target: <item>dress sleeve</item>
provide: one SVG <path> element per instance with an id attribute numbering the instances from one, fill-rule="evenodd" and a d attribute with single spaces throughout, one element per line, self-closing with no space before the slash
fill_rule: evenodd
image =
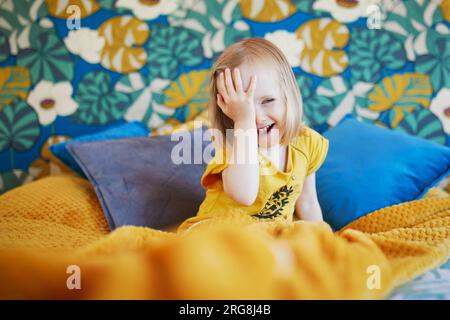
<path id="1" fill-rule="evenodd" d="M 202 176 L 201 181 L 201 185 L 205 188 L 209 188 L 214 186 L 217 182 L 221 180 L 221 173 L 228 165 L 225 153 L 222 149 L 216 147 L 215 152 L 215 156 L 207 166 L 205 171 Z"/>
<path id="2" fill-rule="evenodd" d="M 329 144 L 329 140 L 328 140 L 320 134 L 314 130 L 310 128 L 306 128 L 305 144 L 307 149 L 308 157 L 308 163 L 307 176 L 313 173 L 319 169 L 323 163 L 326 158 L 328 152 Z"/>

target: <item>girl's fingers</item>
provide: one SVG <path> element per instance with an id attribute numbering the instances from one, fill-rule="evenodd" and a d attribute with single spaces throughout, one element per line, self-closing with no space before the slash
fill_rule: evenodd
<path id="1" fill-rule="evenodd" d="M 253 75 L 251 78 L 248 89 L 247 90 L 247 95 L 251 96 L 252 97 L 254 93 L 256 87 L 256 83 L 257 79 L 256 75 Z"/>
<path id="2" fill-rule="evenodd" d="M 224 76 L 224 72 L 221 72 L 217 78 L 217 88 L 219 93 L 224 97 L 228 96 L 227 95 L 227 91 L 225 85 Z"/>
<path id="3" fill-rule="evenodd" d="M 225 105 L 223 98 L 219 92 L 217 95 L 217 103 L 220 108 L 221 108 L 222 110 Z"/>
<path id="4" fill-rule="evenodd" d="M 230 95 L 231 95 L 235 92 L 235 88 L 234 87 L 232 78 L 230 69 L 228 68 L 226 68 L 225 73 L 225 86 L 227 90 L 227 94 Z"/>
<path id="5" fill-rule="evenodd" d="M 240 94 L 243 92 L 242 85 L 242 80 L 240 74 L 240 72 L 238 68 L 235 68 L 233 71 L 233 77 L 236 90 L 237 93 Z"/>

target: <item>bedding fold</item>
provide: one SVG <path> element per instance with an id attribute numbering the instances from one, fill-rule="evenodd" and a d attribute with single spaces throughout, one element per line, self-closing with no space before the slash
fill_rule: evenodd
<path id="1" fill-rule="evenodd" d="M 385 297 L 397 286 L 447 261 L 450 255 L 450 198 L 447 194 L 404 203 L 374 211 L 334 234 L 327 224 L 299 221 L 290 224 L 281 222 L 258 222 L 247 216 L 224 214 L 198 224 L 184 233 L 177 233 L 141 227 L 125 226 L 110 233 L 92 187 L 86 180 L 71 176 L 61 175 L 46 178 L 13 190 L 0 197 L 0 298 L 7 299 L 285 299 L 380 299 Z M 69 289 L 74 274 L 72 265 L 79 271 L 80 289 Z"/>

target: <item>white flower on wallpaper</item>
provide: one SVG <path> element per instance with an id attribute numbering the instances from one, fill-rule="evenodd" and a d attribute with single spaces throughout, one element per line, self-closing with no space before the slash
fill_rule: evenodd
<path id="1" fill-rule="evenodd" d="M 105 44 L 105 38 L 99 35 L 97 30 L 92 30 L 88 28 L 82 28 L 78 30 L 73 30 L 69 32 L 67 37 L 63 40 L 68 50 L 73 54 L 78 55 L 85 60 L 90 63 L 95 64 L 100 62 L 101 58 L 101 53 L 103 48 Z"/>
<path id="2" fill-rule="evenodd" d="M 272 42 L 274 44 L 283 52 L 287 59 L 291 67 L 298 67 L 300 63 L 300 55 L 305 45 L 303 40 L 297 38 L 297 34 L 283 30 L 279 30 L 272 33 L 266 33 L 264 36 L 265 39 Z"/>
<path id="3" fill-rule="evenodd" d="M 367 8 L 371 5 L 379 3 L 379 0 L 316 0 L 313 5 L 313 10 L 319 10 L 329 12 L 333 18 L 340 22 L 346 23 L 356 21 L 360 17 L 367 17 L 370 12 Z"/>
<path id="4" fill-rule="evenodd" d="M 360 120 L 367 119 L 374 120 L 379 116 L 379 112 L 375 112 L 361 106 L 361 102 L 366 100 L 367 93 L 373 88 L 373 83 L 359 81 L 353 84 L 341 76 L 333 76 L 322 81 L 316 89 L 316 96 L 325 97 L 332 99 L 333 110 L 329 115 L 327 121 L 328 124 L 334 128 L 346 114 L 353 113 Z"/>
<path id="5" fill-rule="evenodd" d="M 79 106 L 71 97 L 73 90 L 70 82 L 63 82 L 53 83 L 46 80 L 41 80 L 30 93 L 27 100 L 28 104 L 35 110 L 38 115 L 39 121 L 42 125 L 47 125 L 53 123 L 57 116 L 67 116 L 75 112 Z"/>
<path id="6" fill-rule="evenodd" d="M 170 84 L 170 80 L 157 78 L 152 79 L 150 83 L 146 82 L 142 75 L 136 72 L 126 76 L 128 82 L 118 81 L 115 86 L 115 91 L 122 92 L 129 94 L 136 94 L 136 99 L 130 106 L 124 116 L 124 119 L 129 122 L 134 121 L 145 121 L 146 117 L 149 113 L 149 109 L 152 109 L 151 115 L 146 123 L 149 128 L 155 128 L 164 124 L 164 120 L 160 115 L 170 116 L 174 113 L 174 109 L 157 103 L 153 97 L 154 93 L 160 93 Z"/>
<path id="7" fill-rule="evenodd" d="M 446 88 L 442 88 L 431 102 L 430 107 L 430 111 L 434 113 L 438 117 L 442 124 L 445 132 L 450 135 L 450 89 Z"/>
<path id="8" fill-rule="evenodd" d="M 443 37 L 450 35 L 450 28 L 443 23 L 435 24 L 435 29 L 426 29 L 420 32 L 416 35 L 409 34 L 404 42 L 404 47 L 407 55 L 407 59 L 411 61 L 415 61 L 418 56 L 429 54 L 434 48 L 431 47 L 429 43 L 435 41 L 434 39 L 438 37 Z M 398 29 L 398 24 L 396 25 L 390 23 L 386 23 L 386 29 L 394 32 L 402 29 Z"/>
<path id="9" fill-rule="evenodd" d="M 181 1 L 179 7 L 173 13 L 168 16 L 168 21 L 171 26 L 180 26 L 202 34 L 202 46 L 205 58 L 211 58 L 216 54 L 221 52 L 227 47 L 241 39 L 246 38 L 251 36 L 250 27 L 243 19 L 239 0 L 213 0 L 208 1 L 188 0 Z"/>
<path id="10" fill-rule="evenodd" d="M 118 0 L 115 7 L 120 7 L 130 9 L 136 17 L 142 20 L 150 20 L 155 19 L 161 15 L 167 15 L 171 13 L 177 9 L 179 0 L 122 0 Z"/>

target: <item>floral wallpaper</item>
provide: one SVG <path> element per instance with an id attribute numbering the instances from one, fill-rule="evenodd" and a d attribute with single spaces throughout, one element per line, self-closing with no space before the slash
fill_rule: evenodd
<path id="1" fill-rule="evenodd" d="M 209 70 L 215 58 L 232 43 L 248 37 L 263 37 L 278 45 L 286 55 L 293 69 L 304 99 L 305 119 L 310 126 L 322 131 L 334 125 L 348 112 L 353 113 L 358 119 L 450 146 L 450 0 L 228 0 L 0 0 L 0 193 L 33 180 L 69 170 L 49 152 L 49 146 L 81 135 L 93 133 L 130 121 L 140 121 L 150 128 L 154 134 L 162 134 L 193 119 L 206 119 L 205 109 L 208 97 L 208 82 Z"/>

